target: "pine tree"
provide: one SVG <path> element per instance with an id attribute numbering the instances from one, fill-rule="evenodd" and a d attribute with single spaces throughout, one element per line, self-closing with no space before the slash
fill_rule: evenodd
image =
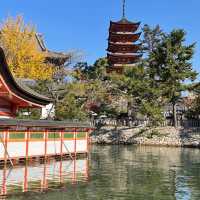
<path id="1" fill-rule="evenodd" d="M 175 30 L 168 34 L 166 34 L 163 40 L 153 52 L 151 56 L 152 61 L 157 68 L 158 69 L 157 74 L 157 78 L 159 83 L 163 88 L 163 98 L 167 98 L 169 102 L 173 107 L 173 122 L 175 127 L 177 126 L 176 105 L 181 96 L 182 92 L 187 90 L 188 86 L 186 83 L 187 80 L 194 81 L 196 77 L 197 73 L 192 69 L 192 64 L 191 60 L 193 56 L 194 52 L 195 44 L 185 45 L 185 41 L 186 33 L 181 29 Z"/>

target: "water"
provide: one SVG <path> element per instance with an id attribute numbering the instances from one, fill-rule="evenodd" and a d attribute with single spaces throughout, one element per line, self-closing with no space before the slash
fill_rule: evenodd
<path id="1" fill-rule="evenodd" d="M 200 150 L 196 149 L 183 149 L 177 148 L 155 147 L 117 146 L 92 146 L 89 158 L 89 162 L 86 158 L 75 163 L 66 160 L 60 169 L 60 162 L 46 165 L 48 166 L 35 166 L 34 169 L 28 168 L 27 184 L 14 182 L 14 178 L 9 179 L 8 187 L 10 192 L 16 192 L 8 198 L 14 200 L 32 200 L 36 199 L 61 200 L 67 199 L 72 200 L 144 200 L 200 200 Z M 41 173 L 40 180 L 36 180 L 37 173 Z M 25 188 L 29 192 L 22 194 L 22 192 Z M 46 167 L 46 179 L 43 173 Z M 11 190 L 15 185 L 15 191 Z M 22 172 L 26 172 L 25 167 Z"/>

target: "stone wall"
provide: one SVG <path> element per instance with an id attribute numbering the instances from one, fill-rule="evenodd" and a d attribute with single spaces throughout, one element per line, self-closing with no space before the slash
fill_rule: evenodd
<path id="1" fill-rule="evenodd" d="M 116 129 L 111 127 L 102 127 L 101 129 L 97 130 L 96 130 L 92 133 L 91 138 L 92 143 L 101 144 L 129 144 L 152 145 L 166 146 L 187 147 L 199 147 L 200 149 L 200 129 L 198 128 L 194 128 L 186 129 L 180 128 L 176 129 L 173 127 L 168 127 L 146 128 L 139 127 L 137 128 L 120 127 Z"/>

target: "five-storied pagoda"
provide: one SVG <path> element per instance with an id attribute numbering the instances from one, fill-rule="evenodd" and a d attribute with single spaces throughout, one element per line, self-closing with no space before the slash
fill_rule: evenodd
<path id="1" fill-rule="evenodd" d="M 139 53 L 141 45 L 137 43 L 138 40 L 141 34 L 142 33 L 136 33 L 139 27 L 140 23 L 140 22 L 135 23 L 133 22 L 128 21 L 125 16 L 125 0 L 123 0 L 123 15 L 121 20 L 117 22 L 115 22 L 111 21 L 110 24 L 109 33 L 107 53 L 108 63 L 109 65 L 108 72 L 115 71 L 118 73 L 122 73 L 124 65 L 125 66 L 134 66 L 135 63 L 138 62 L 142 54 Z"/>

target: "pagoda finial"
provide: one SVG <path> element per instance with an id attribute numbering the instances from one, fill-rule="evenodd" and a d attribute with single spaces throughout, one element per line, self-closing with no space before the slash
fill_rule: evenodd
<path id="1" fill-rule="evenodd" d="M 121 17 L 125 18 L 125 8 L 126 0 L 123 0 L 123 16 Z"/>

